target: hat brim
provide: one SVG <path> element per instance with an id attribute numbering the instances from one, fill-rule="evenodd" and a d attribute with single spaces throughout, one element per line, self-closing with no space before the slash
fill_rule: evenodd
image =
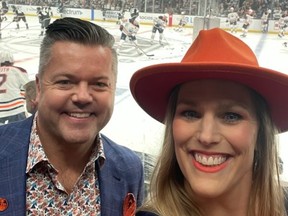
<path id="1" fill-rule="evenodd" d="M 165 116 L 168 102 L 171 91 L 178 85 L 185 82 L 204 79 L 218 79 L 231 81 L 248 86 L 264 97 L 271 111 L 272 118 L 275 124 L 281 132 L 288 131 L 288 91 L 288 77 L 286 74 L 271 70 L 266 68 L 250 66 L 239 64 L 225 64 L 215 62 L 217 63 L 167 63 L 150 66 L 138 70 L 132 77 L 130 81 L 130 89 L 133 96 L 142 109 L 155 119 L 163 123 Z"/>

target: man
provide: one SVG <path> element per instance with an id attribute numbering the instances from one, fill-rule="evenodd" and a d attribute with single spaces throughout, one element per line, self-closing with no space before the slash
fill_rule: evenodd
<path id="1" fill-rule="evenodd" d="M 288 26 L 288 17 L 287 13 L 284 12 L 279 19 L 279 31 L 278 36 L 281 38 L 285 36 L 286 29 Z"/>
<path id="2" fill-rule="evenodd" d="M 252 22 L 253 17 L 253 13 L 254 13 L 252 9 L 249 9 L 246 13 L 244 17 L 244 22 L 242 26 L 242 35 L 241 33 L 240 37 L 246 37 L 248 32 L 248 29 L 250 25 Z"/>
<path id="3" fill-rule="evenodd" d="M 4 28 L 2 25 L 2 22 L 7 21 L 7 17 L 6 15 L 8 11 L 8 7 L 6 2 L 4 1 L 2 1 L 2 7 L 0 9 L 0 40 L 2 37 L 1 31 L 3 27 Z"/>
<path id="4" fill-rule="evenodd" d="M 36 92 L 36 85 L 35 80 L 32 80 L 30 81 L 24 85 L 25 93 L 26 109 L 28 113 L 32 114 L 36 113 L 37 109 Z"/>
<path id="5" fill-rule="evenodd" d="M 230 11 L 227 16 L 227 20 L 226 20 L 229 24 L 230 32 L 232 33 L 236 33 L 237 29 L 237 22 L 239 21 L 239 17 L 237 12 L 233 10 L 235 9 L 232 7 L 231 6 Z"/>
<path id="6" fill-rule="evenodd" d="M 63 0 L 59 3 L 59 5 L 57 9 L 58 12 L 61 18 L 63 17 L 64 9 L 65 9 Z"/>
<path id="7" fill-rule="evenodd" d="M 185 16 L 185 12 L 181 12 L 181 17 L 179 21 L 178 27 L 174 29 L 174 30 L 178 32 L 182 32 L 183 31 L 183 27 L 187 24 L 187 21 Z"/>
<path id="8" fill-rule="evenodd" d="M 119 53 L 121 48 L 123 44 L 126 41 L 127 35 L 130 42 L 134 46 L 136 51 L 138 55 L 141 55 L 142 53 L 138 45 L 136 35 L 139 30 L 140 26 L 138 21 L 137 20 L 138 16 L 139 18 L 139 11 L 137 8 L 133 8 L 130 12 L 131 18 L 127 20 L 124 19 L 122 24 L 120 25 L 120 29 L 121 33 L 120 40 L 117 49 L 117 53 Z"/>
<path id="9" fill-rule="evenodd" d="M 12 10 L 14 14 L 13 22 L 16 22 L 16 29 L 20 29 L 19 22 L 22 20 L 25 24 L 26 25 L 26 29 L 29 29 L 28 23 L 26 19 L 26 15 L 20 10 L 15 7 L 17 6 L 12 5 L 11 8 L 12 6 Z"/>
<path id="10" fill-rule="evenodd" d="M 157 31 L 159 32 L 159 42 L 162 46 L 163 33 L 165 28 L 167 24 L 167 18 L 164 14 L 163 16 L 159 16 L 154 18 L 153 23 L 152 33 L 151 38 L 151 43 L 152 45 Z"/>
<path id="11" fill-rule="evenodd" d="M 39 36 L 43 36 L 45 28 L 47 28 L 50 23 L 51 19 L 51 18 L 53 15 L 51 8 L 52 7 L 46 6 L 48 7 L 37 7 L 36 10 L 38 11 L 36 11 L 39 21 L 39 22 L 41 25 L 41 32 Z"/>
<path id="12" fill-rule="evenodd" d="M 261 19 L 261 23 L 262 31 L 263 33 L 267 33 L 268 32 L 269 16 L 271 12 L 271 10 L 269 9 L 263 13 Z"/>
<path id="13" fill-rule="evenodd" d="M 0 124 L 5 124 L 25 119 L 26 118 L 25 111 L 24 85 L 29 81 L 28 75 L 26 70 L 20 67 L 14 66 L 14 58 L 12 53 L 4 50 L 0 52 L 0 60 L 1 64 L 0 69 Z"/>
<path id="14" fill-rule="evenodd" d="M 6 14 L 7 14 L 9 9 L 8 8 L 7 3 L 4 1 L 2 1 L 2 6 L 0 10 L 0 14 L 2 22 L 3 21 L 7 21 L 7 19 Z"/>
<path id="15" fill-rule="evenodd" d="M 143 178 L 143 168 L 139 157 L 128 148 L 118 145 L 99 132 L 110 120 L 113 110 L 117 76 L 117 54 L 113 48 L 114 38 L 104 29 L 90 22 L 75 18 L 67 17 L 55 21 L 48 26 L 40 48 L 40 55 L 39 70 L 36 78 L 38 111 L 24 121 L 8 125 L 0 126 L 0 199 L 5 199 L 6 207 L 0 214 L 13 215 L 63 215 L 82 215 L 121 216 L 133 207 L 134 210 L 142 202 Z"/>

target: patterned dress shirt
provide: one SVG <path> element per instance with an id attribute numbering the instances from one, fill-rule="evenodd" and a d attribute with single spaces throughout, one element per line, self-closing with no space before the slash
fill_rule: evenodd
<path id="1" fill-rule="evenodd" d="M 31 134 L 26 171 L 27 178 L 26 191 L 26 215 L 59 215 L 72 216 L 79 215 L 100 216 L 101 212 L 100 211 L 100 191 L 96 168 L 96 160 L 99 160 L 99 164 L 103 165 L 105 158 L 100 133 L 95 143 L 95 147 L 85 168 L 75 184 L 72 192 L 68 194 L 57 178 L 58 172 L 49 161 L 45 153 L 39 138 L 36 125 L 37 113 L 36 114 L 33 123 Z"/>

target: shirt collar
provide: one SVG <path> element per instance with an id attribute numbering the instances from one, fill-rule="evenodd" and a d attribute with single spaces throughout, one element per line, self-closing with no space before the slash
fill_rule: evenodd
<path id="1" fill-rule="evenodd" d="M 47 162 L 44 164 L 48 164 L 52 166 L 52 164 L 50 164 L 49 160 L 46 155 L 37 132 L 37 119 L 38 113 L 37 111 L 34 117 L 32 126 L 31 130 L 29 147 L 28 152 L 28 157 L 26 169 L 26 173 L 27 173 L 31 172 L 36 165 L 42 162 Z M 106 158 L 104 152 L 103 142 L 101 136 L 100 132 L 95 140 L 95 144 L 89 160 L 86 166 L 86 167 L 94 163 L 99 159 L 98 161 L 101 168 L 103 166 Z"/>

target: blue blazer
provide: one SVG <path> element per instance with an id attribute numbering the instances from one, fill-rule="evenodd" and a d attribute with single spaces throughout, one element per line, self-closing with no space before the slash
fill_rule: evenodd
<path id="1" fill-rule="evenodd" d="M 104 165 L 97 171 L 99 177 L 101 205 L 101 216 L 122 216 L 123 203 L 127 193 L 133 193 L 137 202 L 137 206 L 141 205 L 143 198 L 143 168 L 142 163 L 138 156 L 129 149 L 123 146 L 117 144 L 102 134 L 103 143 L 106 159 Z M 8 207 L 5 211 L 0 211 L 0 216 L 4 215 L 17 216 L 26 215 L 26 173 L 25 175 L 27 161 L 28 147 L 30 139 L 31 128 L 34 117 L 30 117 L 25 120 L 0 126 L 0 202 L 2 198 L 8 201 Z"/>

